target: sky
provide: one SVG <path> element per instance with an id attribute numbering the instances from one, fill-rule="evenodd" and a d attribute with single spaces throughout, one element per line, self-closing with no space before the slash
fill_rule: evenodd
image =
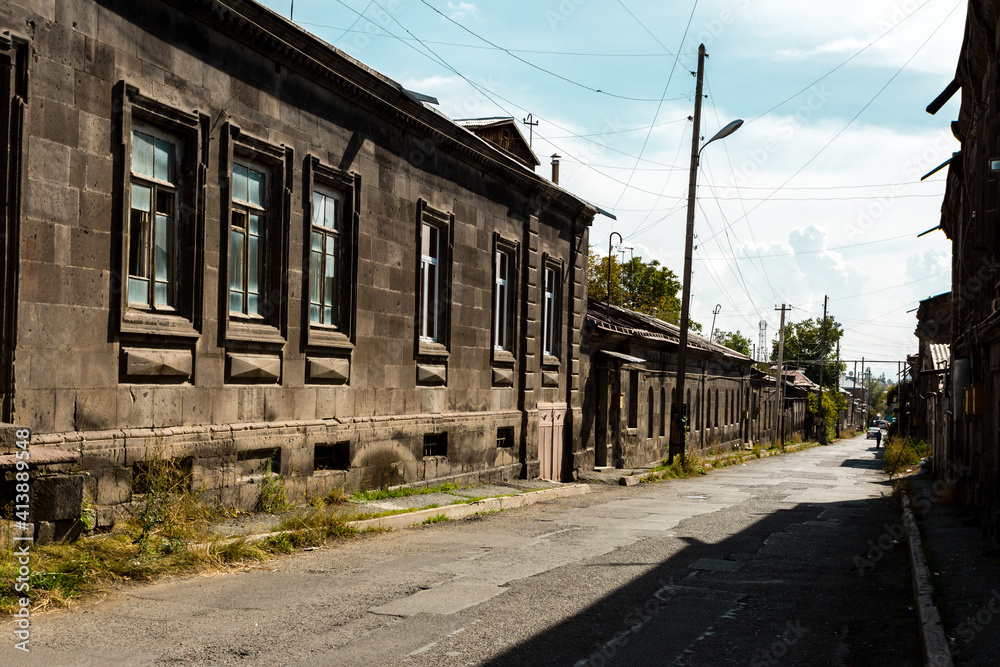
<path id="1" fill-rule="evenodd" d="M 297 24 L 408 88 L 438 98 L 438 109 L 453 119 L 503 116 L 538 121 L 530 130 L 532 145 L 542 164 L 536 171 L 548 177 L 551 154 L 561 155 L 560 185 L 617 217 L 596 216 L 589 241 L 605 255 L 612 231 L 624 237 L 620 257 L 656 259 L 681 276 L 698 44 L 707 49 L 701 135 L 707 139 L 734 118 L 746 121 L 737 132 L 703 150 L 698 178 L 690 317 L 709 330 L 717 304 L 716 329 L 740 332 L 757 345 L 762 321 L 766 323 L 766 351 L 779 330 L 780 304 L 791 304 L 788 323 L 822 316 L 824 296 L 829 296 L 828 313 L 843 325 L 842 360 L 887 360 L 868 366 L 894 381 L 898 362 L 917 351 L 915 311 L 920 300 L 950 290 L 951 244 L 940 230 L 916 237 L 938 225 L 946 169 L 921 182 L 920 178 L 960 149 L 949 128 L 958 113 L 959 93 L 933 117 L 924 108 L 952 81 L 962 40 L 966 8 L 965 0 L 900 0 L 894 3 L 842 0 L 835 5 L 768 0 L 510 0 L 492 3 L 439 0 L 297 0 L 264 0 L 264 4 Z"/>

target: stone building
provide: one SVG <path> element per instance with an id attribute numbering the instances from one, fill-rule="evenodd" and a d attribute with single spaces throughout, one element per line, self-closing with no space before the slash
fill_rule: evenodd
<path id="1" fill-rule="evenodd" d="M 637 467 L 665 458 L 668 454 L 670 414 L 675 392 L 679 327 L 648 315 L 591 300 L 588 307 L 581 359 L 586 384 L 583 414 L 582 448 L 574 456 L 575 467 Z M 686 385 L 689 427 L 687 451 L 701 452 L 728 450 L 742 445 L 748 437 L 748 419 L 751 402 L 750 382 L 751 360 L 742 354 L 696 335 L 689 335 Z"/>
<path id="2" fill-rule="evenodd" d="M 0 5 L 2 185 L 2 419 L 32 428 L 33 446 L 75 456 L 102 523 L 131 498 L 133 474 L 153 456 L 175 460 L 186 470 L 192 488 L 219 502 L 253 506 L 263 474 L 281 473 L 290 497 L 429 480 L 567 476 L 581 429 L 579 336 L 586 308 L 586 251 L 594 208 L 534 172 L 511 148 L 496 147 L 445 117 L 417 95 L 251 0 L 10 0 Z"/>
<path id="3" fill-rule="evenodd" d="M 997 297 L 1000 280 L 1000 213 L 996 202 L 1000 191 L 1000 162 L 997 157 L 1000 144 L 1000 109 L 996 73 L 1000 65 L 1000 42 L 997 31 L 1000 9 L 995 1 L 969 0 L 964 38 L 954 79 L 926 110 L 934 114 L 961 89 L 961 104 L 957 119 L 951 123 L 951 130 L 962 146 L 949 160 L 940 228 L 952 242 L 951 336 L 950 433 L 946 464 L 953 472 L 959 497 L 980 516 L 984 529 L 1000 536 L 1000 301 Z"/>
<path id="4" fill-rule="evenodd" d="M 919 342 L 919 349 L 911 375 L 914 381 L 913 420 L 913 435 L 931 443 L 935 469 L 943 470 L 948 460 L 948 449 L 950 425 L 949 418 L 951 399 L 948 385 L 950 378 L 950 341 L 952 336 L 951 323 L 952 306 L 950 291 L 921 301 L 917 311 L 917 326 L 915 332 Z"/>

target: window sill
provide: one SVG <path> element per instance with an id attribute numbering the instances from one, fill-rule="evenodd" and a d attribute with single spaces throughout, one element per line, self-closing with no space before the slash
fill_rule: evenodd
<path id="1" fill-rule="evenodd" d="M 349 352 L 353 350 L 355 346 L 346 334 L 339 330 L 310 326 L 307 335 L 307 344 L 311 347 L 318 347 L 333 348 Z"/>
<path id="2" fill-rule="evenodd" d="M 198 338 L 200 334 L 189 319 L 177 314 L 168 314 L 128 308 L 121 319 L 120 328 L 121 332 L 182 337 L 187 338 Z"/>
<path id="3" fill-rule="evenodd" d="M 434 357 L 443 359 L 447 359 L 451 353 L 448 350 L 443 344 L 439 343 L 424 341 L 419 341 L 417 351 L 419 356 Z"/>
<path id="4" fill-rule="evenodd" d="M 232 340 L 278 344 L 284 344 L 285 340 L 278 328 L 272 325 L 249 321 L 243 321 L 230 318 L 227 323 L 226 338 Z"/>
<path id="5" fill-rule="evenodd" d="M 509 366 L 515 363 L 515 356 L 511 351 L 505 350 L 493 349 L 493 358 L 492 360 L 495 365 Z"/>
<path id="6" fill-rule="evenodd" d="M 560 365 L 560 361 L 558 357 L 548 354 L 543 355 L 542 366 L 546 368 L 554 368 L 558 369 Z"/>

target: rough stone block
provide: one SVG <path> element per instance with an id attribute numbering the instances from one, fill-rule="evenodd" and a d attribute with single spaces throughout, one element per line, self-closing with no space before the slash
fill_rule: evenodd
<path id="1" fill-rule="evenodd" d="M 96 490 L 94 501 L 100 505 L 117 505 L 131 501 L 132 495 L 132 483 L 133 479 L 132 468 L 114 467 L 92 472 L 92 476 L 96 478 Z"/>
<path id="2" fill-rule="evenodd" d="M 32 521 L 53 521 L 65 519 L 79 519 L 82 508 L 84 478 L 79 475 L 66 476 L 60 475 L 52 476 L 41 476 L 32 480 L 31 487 L 30 517 Z"/>

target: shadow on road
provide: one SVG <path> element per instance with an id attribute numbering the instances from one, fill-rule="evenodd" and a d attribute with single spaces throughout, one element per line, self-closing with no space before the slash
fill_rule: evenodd
<path id="1" fill-rule="evenodd" d="M 920 645 L 912 605 L 905 547 L 892 542 L 901 536 L 896 508 L 889 497 L 825 503 L 802 503 L 772 512 L 733 535 L 714 543 L 695 538 L 711 534 L 711 513 L 683 521 L 672 536 L 646 538 L 639 553 L 650 554 L 650 569 L 583 610 L 484 664 L 496 667 L 512 665 L 569 665 L 599 667 L 603 665 L 769 665 L 773 664 L 920 665 Z M 622 574 L 618 566 L 638 566 L 636 546 L 594 559 L 594 584 Z M 878 463 L 855 459 L 847 464 L 865 468 Z M 668 550 L 677 552 L 659 561 L 656 555 Z M 732 508 L 714 514 L 716 523 Z"/>

